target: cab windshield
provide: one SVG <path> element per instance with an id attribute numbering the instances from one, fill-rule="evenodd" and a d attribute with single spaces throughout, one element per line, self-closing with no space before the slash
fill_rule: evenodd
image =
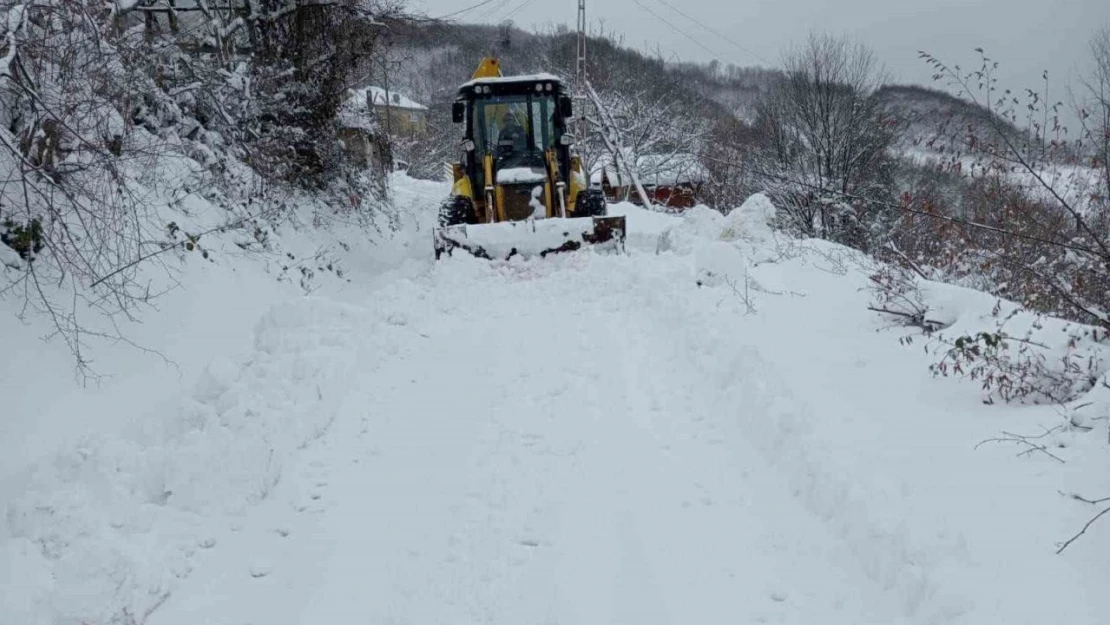
<path id="1" fill-rule="evenodd" d="M 497 96 L 477 101 L 473 109 L 473 121 L 475 148 L 480 155 L 490 152 L 494 155 L 497 168 L 518 167 L 544 167 L 543 152 L 554 143 L 554 122 L 555 102 L 553 96 L 544 94 L 527 95 Z"/>

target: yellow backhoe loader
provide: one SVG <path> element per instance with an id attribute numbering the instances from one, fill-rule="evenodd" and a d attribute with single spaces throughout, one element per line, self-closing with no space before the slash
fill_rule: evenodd
<path id="1" fill-rule="evenodd" d="M 591 190 L 579 156 L 571 153 L 575 141 L 567 126 L 573 115 L 573 101 L 561 79 L 549 74 L 502 76 L 497 58 L 484 58 L 470 81 L 460 86 L 452 111 L 453 123 L 465 125 L 460 162 L 451 165 L 454 181 L 451 193 L 440 208 L 439 225 L 434 232 L 436 259 L 457 249 L 486 259 L 507 259 L 515 255 L 527 257 L 597 246 L 622 251 L 625 239 L 625 217 L 607 215 L 607 205 L 601 190 Z"/>

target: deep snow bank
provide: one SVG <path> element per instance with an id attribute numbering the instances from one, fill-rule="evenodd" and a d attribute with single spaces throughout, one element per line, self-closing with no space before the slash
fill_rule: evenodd
<path id="1" fill-rule="evenodd" d="M 33 313 L 20 322 L 15 299 L 0 300 L 0 335 L 4 336 L 4 357 L 0 359 L 0 392 L 4 405 L 0 435 L 0 623 L 110 622 L 141 617 L 160 603 L 229 521 L 268 495 L 291 454 L 326 428 L 356 369 L 367 320 L 364 308 L 338 303 L 344 299 L 362 299 L 366 292 L 430 264 L 432 211 L 426 198 L 442 187 L 397 176 L 394 188 L 398 222 L 381 221 L 382 233 L 333 221 L 312 227 L 311 206 L 269 232 L 270 254 L 245 254 L 238 244 L 242 233 L 204 238 L 207 260 L 196 254 L 168 259 L 178 283 L 135 323 L 123 323 L 120 331 L 136 345 L 90 340 L 87 353 L 103 380 L 83 387 L 75 379 L 73 357 L 62 341 L 41 341 L 53 331 L 47 319 Z M 150 271 L 155 291 L 167 275 Z M 194 220 L 205 207 L 195 206 Z"/>
<path id="2" fill-rule="evenodd" d="M 1105 496 L 1107 418 L 1084 419 L 1093 430 L 1069 427 L 1071 413 L 1053 408 L 981 404 L 977 382 L 931 376 L 927 369 L 939 356 L 921 351 L 921 336 L 908 349 L 897 342 L 909 330 L 890 331 L 888 321 L 867 310 L 871 300 L 868 276 L 876 265 L 854 251 L 822 241 L 794 241 L 781 238 L 764 226 L 774 209 L 759 195 L 725 218 L 694 212 L 664 231 L 660 253 L 692 254 L 694 279 L 720 296 L 736 314 L 713 320 L 691 317 L 682 329 L 699 336 L 705 375 L 714 377 L 724 390 L 721 409 L 730 410 L 744 436 L 790 479 L 797 496 L 847 543 L 867 575 L 894 595 L 906 614 L 921 623 L 1099 623 L 1110 606 L 1103 589 L 1110 575 L 1098 556 L 1110 546 L 1110 524 L 1060 556 L 1056 545 L 1076 533 L 1098 509 L 1061 496 L 1060 492 Z M 996 299 L 946 285 L 926 284 L 924 297 L 957 335 L 995 329 Z M 1037 339 L 1048 341 L 1050 360 L 1067 339 L 1061 322 L 1047 319 Z M 1033 435 L 1055 458 L 1012 440 L 974 448 L 981 440 L 1006 438 L 1005 432 Z M 1101 388 L 1075 403 L 1098 415 L 1107 414 L 1106 391 Z M 1032 317 L 1017 315 L 1010 324 L 1015 334 L 1031 325 Z"/>
<path id="3" fill-rule="evenodd" d="M 52 623 L 84 618 L 103 623 L 130 613 L 140 622 L 173 588 L 175 579 L 189 574 L 193 555 L 215 544 L 214 533 L 227 521 L 268 496 L 290 454 L 326 430 L 360 360 L 358 340 L 365 316 L 357 309 L 315 300 L 278 306 L 264 317 L 255 330 L 254 356 L 243 364 L 217 359 L 180 404 L 146 416 L 123 433 L 90 437 L 73 450 L 16 476 L 23 490 L 8 497 L 0 561 L 19 563 L 7 572 L 0 604 L 9 610 L 20 601 L 30 611 L 7 614 L 18 623 Z M 30 578 L 48 584 L 28 584 L 27 571 L 36 573 Z"/>

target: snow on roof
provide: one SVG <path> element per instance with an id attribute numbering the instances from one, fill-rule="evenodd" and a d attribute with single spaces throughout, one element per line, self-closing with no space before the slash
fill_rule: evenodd
<path id="1" fill-rule="evenodd" d="M 550 81 L 564 82 L 561 78 L 555 75 L 548 73 L 539 73 L 537 74 L 508 76 L 494 77 L 489 77 L 473 79 L 460 86 L 460 88 L 465 88 L 479 84 L 506 83 Z"/>
<path id="2" fill-rule="evenodd" d="M 401 109 L 410 110 L 428 110 L 427 107 L 416 102 L 396 91 L 390 90 L 388 100 L 385 89 L 377 86 L 370 86 L 363 89 L 357 90 L 368 94 L 368 97 L 372 96 L 373 100 L 367 100 L 376 106 L 388 106 Z"/>
<path id="3" fill-rule="evenodd" d="M 696 156 L 688 153 L 677 153 L 673 154 L 650 154 L 641 156 L 638 160 L 639 169 L 641 173 L 641 179 L 644 184 L 664 185 L 669 184 L 684 184 L 705 181 L 708 177 L 708 171 Z"/>
<path id="4" fill-rule="evenodd" d="M 368 107 L 365 90 L 356 90 L 348 89 L 345 98 L 338 108 L 336 115 L 336 119 L 339 125 L 344 128 L 356 128 L 373 132 L 377 131 L 377 124 Z"/>
<path id="5" fill-rule="evenodd" d="M 709 176 L 708 171 L 695 155 L 687 153 L 674 153 L 672 154 L 647 154 L 637 157 L 638 173 L 642 183 L 647 186 L 653 186 L 695 183 L 705 181 Z M 611 156 L 603 154 L 593 166 L 590 177 L 591 184 L 600 184 L 604 174 L 613 186 L 626 186 L 632 184 L 631 180 L 623 180 L 626 176 L 613 165 Z"/>

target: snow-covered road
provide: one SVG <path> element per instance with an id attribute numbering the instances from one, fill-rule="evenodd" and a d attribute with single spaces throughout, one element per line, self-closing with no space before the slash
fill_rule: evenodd
<path id="1" fill-rule="evenodd" d="M 333 424 L 232 539 L 229 551 L 203 564 L 151 619 L 151 625 L 210 623 L 678 623 L 892 623 L 898 620 L 842 544 L 792 494 L 788 484 L 737 431 L 735 414 L 722 410 L 722 385 L 706 374 L 708 329 L 737 311 L 695 286 L 671 259 L 579 256 L 494 269 L 479 260 L 442 263 L 430 276 L 379 291 L 365 318 L 352 324 L 352 334 L 377 331 L 392 337 L 369 350 Z"/>
<path id="2" fill-rule="evenodd" d="M 128 408 L 126 428 L 104 428 L 0 483 L 0 623 L 186 625 L 381 624 L 606 625 L 780 623 L 831 625 L 1103 624 L 1110 607 L 1104 558 L 1110 532 L 1093 530 L 1063 556 L 1054 547 L 1088 521 L 1093 509 L 1059 493 L 1102 494 L 1109 468 L 1104 419 L 1093 432 L 1058 428 L 1044 439 L 1054 454 L 1019 454 L 1003 445 L 972 446 L 1003 431 L 1041 432 L 1061 420 L 1053 407 L 983 406 L 974 384 L 927 374 L 935 356 L 901 346 L 868 308 L 867 273 L 844 247 L 778 238 L 766 225 L 767 200 L 757 196 L 727 217 L 702 208 L 678 218 L 615 204 L 630 220 L 628 255 L 577 253 L 527 261 L 490 262 L 463 256 L 434 263 L 427 228 L 409 228 L 386 245 L 354 247 L 343 268 L 356 278 L 308 296 L 266 295 L 267 274 L 201 281 L 196 310 L 222 309 L 230 291 L 264 311 L 245 353 L 206 339 L 191 360 L 210 363 L 189 389 Z M 992 297 L 949 288 L 944 309 L 970 329 L 991 321 Z M 396 188 L 398 206 L 428 221 L 443 185 L 405 180 Z M 183 315 L 181 330 L 167 323 L 165 333 L 179 344 L 224 319 L 224 335 L 244 345 L 245 320 Z M 111 396 L 145 398 L 141 379 L 95 405 L 122 406 Z M 76 395 L 59 406 L 82 405 Z"/>

